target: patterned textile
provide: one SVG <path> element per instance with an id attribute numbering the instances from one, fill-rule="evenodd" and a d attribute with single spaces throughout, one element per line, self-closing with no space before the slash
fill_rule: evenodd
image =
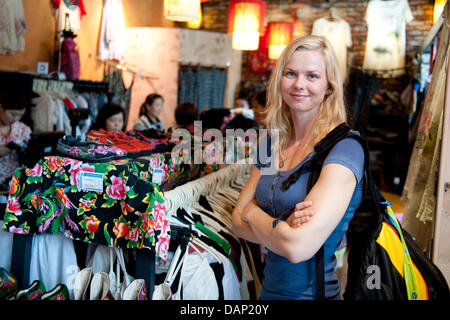
<path id="1" fill-rule="evenodd" d="M 28 126 L 21 122 L 17 121 L 12 124 L 9 134 L 5 136 L 0 133 L 0 145 L 7 145 L 14 140 L 17 144 L 27 143 L 30 137 L 31 130 Z M 1 184 L 8 180 L 13 174 L 15 169 L 20 165 L 19 161 L 19 157 L 17 151 L 13 150 L 10 154 L 0 157 L 0 184 Z"/>
<path id="2" fill-rule="evenodd" d="M 225 91 L 227 75 L 227 71 L 215 68 L 216 67 L 206 68 L 202 68 L 199 64 L 194 71 L 190 64 L 185 71 L 180 68 L 179 76 L 178 103 L 186 102 L 190 102 L 196 105 L 199 112 L 207 108 L 223 108 L 224 106 Z"/>
<path id="3" fill-rule="evenodd" d="M 62 234 L 71 239 L 115 247 L 128 248 L 148 248 L 154 250 L 161 258 L 166 259 L 169 241 L 169 227 L 168 218 L 165 212 L 164 196 L 157 186 L 151 182 L 149 173 L 150 167 L 150 160 L 124 160 L 107 163 L 85 163 L 74 159 L 53 156 L 43 158 L 31 169 L 18 168 L 13 178 L 4 219 L 3 230 L 23 234 L 32 234 L 45 233 Z M 103 192 L 90 191 L 82 188 L 82 172 L 94 172 L 103 174 Z"/>
<path id="4" fill-rule="evenodd" d="M 113 247 L 130 248 L 150 248 L 166 261 L 170 239 L 168 217 L 165 210 L 165 201 L 163 193 L 187 182 L 218 170 L 226 165 L 215 161 L 218 150 L 215 143 L 202 142 L 202 159 L 197 159 L 192 139 L 191 144 L 191 163 L 177 164 L 171 152 L 166 152 L 143 157 L 121 159 L 108 162 L 88 162 L 60 156 L 50 156 L 43 158 L 32 168 L 20 168 L 15 171 L 10 190 L 2 229 L 9 232 L 32 235 L 42 233 L 62 234 L 71 239 Z M 101 191 L 91 191 L 82 181 L 84 176 L 102 173 Z M 245 150 L 247 156 L 249 149 L 243 145 L 243 141 L 237 139 L 233 156 L 237 155 L 238 150 Z M 153 139 L 163 147 L 170 140 L 170 136 L 166 139 Z M 157 168 L 160 173 L 160 181 L 153 181 Z"/>
<path id="5" fill-rule="evenodd" d="M 450 37 L 450 30 L 449 26 L 450 8 L 447 4 L 444 14 L 445 20 L 439 35 L 438 49 L 432 72 L 432 80 L 427 92 L 419 121 L 417 134 L 409 164 L 407 178 L 403 190 L 402 199 L 406 204 L 402 221 L 402 226 L 415 238 L 416 242 L 423 251 L 432 251 L 432 241 L 434 214 L 436 210 L 436 204 L 437 185 L 439 164 L 444 112 L 447 72 L 445 67 L 450 53 L 449 41 Z"/>

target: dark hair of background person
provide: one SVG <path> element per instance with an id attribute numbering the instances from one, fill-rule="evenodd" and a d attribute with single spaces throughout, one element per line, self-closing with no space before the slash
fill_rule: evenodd
<path id="1" fill-rule="evenodd" d="M 113 103 L 105 103 L 101 108 L 96 118 L 96 120 L 92 127 L 92 129 L 97 130 L 106 128 L 106 123 L 107 119 L 119 113 L 123 113 L 124 124 L 122 130 L 123 132 L 126 126 L 126 116 L 124 110 L 119 104 Z"/>
<path id="2" fill-rule="evenodd" d="M 266 105 L 266 91 L 265 89 L 261 91 L 260 91 L 255 94 L 254 98 L 261 106 L 265 107 Z"/>
<path id="3" fill-rule="evenodd" d="M 159 98 L 160 99 L 164 101 L 163 97 L 159 94 L 155 93 L 152 93 L 147 96 L 145 100 L 141 106 L 140 111 L 140 116 L 146 114 L 146 110 L 145 105 L 146 104 L 152 105 L 155 100 Z"/>
<path id="4" fill-rule="evenodd" d="M 214 109 L 203 109 L 200 114 L 200 121 L 202 121 L 202 128 L 205 129 L 220 129 L 225 117 L 229 116 L 230 114 L 230 109 L 224 108 L 216 108 Z"/>
<path id="5" fill-rule="evenodd" d="M 4 96 L 0 96 L 0 104 L 4 110 L 19 110 L 26 109 L 28 106 L 27 100 L 24 97 L 20 96 L 16 96 L 2 95 Z"/>
<path id="6" fill-rule="evenodd" d="M 184 126 L 185 125 L 189 125 L 194 123 L 194 121 L 198 119 L 198 112 L 197 107 L 193 104 L 189 102 L 184 102 L 180 104 L 176 107 L 175 114 L 175 119 L 178 125 Z"/>

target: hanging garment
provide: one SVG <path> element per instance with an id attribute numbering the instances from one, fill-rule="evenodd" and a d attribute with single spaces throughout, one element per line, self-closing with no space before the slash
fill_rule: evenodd
<path id="1" fill-rule="evenodd" d="M 17 121 L 12 124 L 9 134 L 6 136 L 0 133 L 0 145 L 6 145 L 14 140 L 19 146 L 22 142 L 27 143 L 30 138 L 31 130 L 28 126 L 21 122 Z M 20 166 L 18 153 L 15 149 L 12 152 L 4 156 L 0 157 L 0 185 L 6 181 L 11 178 L 15 170 Z"/>
<path id="2" fill-rule="evenodd" d="M 181 270 L 181 276 L 180 280 L 182 288 L 182 300 L 217 300 L 219 296 L 218 286 L 212 269 L 209 264 L 208 259 L 202 255 L 195 252 L 190 254 L 188 252 Z"/>
<path id="3" fill-rule="evenodd" d="M 11 271 L 11 260 L 12 255 L 13 239 L 14 234 L 0 230 L 0 268 L 4 268 L 5 269 L 9 272 Z M 0 229 L 3 224 L 3 221 L 0 221 Z"/>
<path id="4" fill-rule="evenodd" d="M 76 33 L 80 30 L 81 24 L 81 19 L 84 14 L 86 14 L 82 0 L 52 0 L 53 5 L 55 9 L 56 23 L 57 31 L 64 31 L 65 27 L 69 28 L 72 32 Z M 69 26 L 65 26 L 66 18 L 67 14 L 69 18 Z"/>
<path id="5" fill-rule="evenodd" d="M 108 83 L 108 92 L 113 94 L 110 102 L 116 103 L 122 106 L 125 113 L 125 122 L 128 117 L 130 105 L 131 98 L 131 94 L 134 83 L 134 76 L 129 87 L 126 89 L 123 79 L 122 71 L 115 68 L 111 66 L 107 66 L 104 72 L 103 81 Z M 104 104 L 100 104 L 101 107 Z M 95 117 L 97 114 L 95 112 Z"/>
<path id="6" fill-rule="evenodd" d="M 44 284 L 45 288 L 53 288 L 58 284 L 66 284 L 70 296 L 73 300 L 73 286 L 76 274 L 79 271 L 75 250 L 74 251 L 73 241 L 59 235 L 47 234 L 41 234 L 33 237 L 32 243 L 30 269 L 29 286 L 35 280 L 39 280 Z"/>
<path id="7" fill-rule="evenodd" d="M 185 102 L 195 103 L 195 74 L 192 69 L 191 65 L 189 64 L 186 70 L 180 67 L 179 75 L 178 96 L 178 104 Z"/>
<path id="8" fill-rule="evenodd" d="M 124 22 L 122 3 L 122 0 L 104 0 L 102 22 L 99 43 L 99 48 L 98 57 L 102 60 L 115 60 L 122 61 L 124 58 L 126 41 L 127 35 Z"/>
<path id="9" fill-rule="evenodd" d="M 24 36 L 26 32 L 26 26 L 24 13 L 22 0 L 0 0 L 0 54 L 8 54 L 6 53 L 14 54 L 18 51 L 24 51 L 25 47 L 25 41 Z"/>
<path id="10" fill-rule="evenodd" d="M 404 74 L 405 60 L 405 49 L 406 43 L 405 28 L 406 24 L 413 20 L 412 14 L 407 0 L 393 0 L 387 1 L 375 0 L 371 0 L 368 5 L 365 16 L 368 27 L 368 33 L 364 58 L 363 69 L 377 70 L 400 69 L 391 75 L 396 76 Z"/>
<path id="11" fill-rule="evenodd" d="M 223 108 L 224 104 L 225 92 L 227 75 L 227 71 L 218 69 L 214 67 L 208 68 L 204 68 L 199 65 L 192 71 L 190 64 L 186 71 L 181 70 L 179 74 L 180 76 L 178 86 L 179 95 L 178 100 L 180 102 L 190 102 L 196 105 L 200 113 L 204 109 L 219 108 Z"/>
<path id="12" fill-rule="evenodd" d="M 347 48 L 352 46 L 352 42 L 350 26 L 346 21 L 338 17 L 333 20 L 331 20 L 326 17 L 318 18 L 314 23 L 311 35 L 317 35 L 326 37 L 331 43 L 336 54 L 343 82 L 343 84 L 347 76 Z"/>
<path id="13" fill-rule="evenodd" d="M 33 116 L 33 130 L 36 132 L 43 132 L 54 131 L 54 127 L 58 120 L 60 116 L 60 108 L 56 102 L 56 99 L 54 99 L 49 95 L 44 95 L 33 99 L 32 103 L 36 105 L 35 106 Z M 64 108 L 63 111 L 65 113 Z"/>
<path id="14" fill-rule="evenodd" d="M 75 42 L 69 38 L 65 38 L 62 43 L 61 50 L 61 71 L 64 72 L 68 80 L 75 80 L 79 79 L 80 75 L 80 58 L 76 46 Z"/>
<path id="15" fill-rule="evenodd" d="M 162 259 L 166 261 L 169 242 L 168 233 L 170 229 L 164 205 L 164 197 L 155 184 L 151 183 L 151 175 L 149 175 L 149 161 L 137 159 L 133 161 L 121 160 L 111 163 L 88 163 L 68 158 L 49 156 L 38 161 L 32 169 L 21 168 L 15 172 L 5 213 L 3 229 L 11 232 L 31 235 L 41 233 L 63 234 L 69 238 L 97 244 L 122 248 L 147 248 L 155 251 Z M 96 181 L 88 185 L 83 183 L 83 178 L 86 174 Z"/>
<path id="16" fill-rule="evenodd" d="M 447 71 L 446 66 L 450 52 L 449 42 L 450 32 L 448 23 L 444 23 L 439 35 L 439 42 L 437 54 L 432 73 L 432 80 L 429 86 L 419 119 L 417 135 L 408 168 L 407 178 L 403 190 L 402 199 L 406 204 L 402 221 L 402 225 L 416 240 L 421 249 L 427 252 L 431 252 L 432 246 L 432 237 L 434 220 L 433 216 L 436 210 L 437 178 L 438 178 L 439 158 L 443 126 Z"/>

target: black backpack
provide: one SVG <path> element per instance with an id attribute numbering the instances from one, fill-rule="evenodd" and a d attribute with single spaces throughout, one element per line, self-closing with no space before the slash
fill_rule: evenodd
<path id="1" fill-rule="evenodd" d="M 309 191 L 318 179 L 323 163 L 332 147 L 341 140 L 348 137 L 356 139 L 363 148 L 365 156 L 365 195 L 362 203 L 351 220 L 347 234 L 349 247 L 347 281 L 344 298 L 350 300 L 437 300 L 450 299 L 450 292 L 446 281 L 441 272 L 427 256 L 420 249 L 409 234 L 403 229 L 393 213 L 389 203 L 380 192 L 372 177 L 369 160 L 369 151 L 367 143 L 361 136 L 351 132 L 349 127 L 346 123 L 342 123 L 334 129 L 314 147 L 316 155 L 288 177 L 283 183 L 282 189 L 286 189 L 297 180 L 303 170 L 308 167 L 311 171 L 308 182 L 307 190 Z M 315 255 L 316 287 L 316 299 L 324 299 L 325 295 L 323 249 L 323 245 Z"/>

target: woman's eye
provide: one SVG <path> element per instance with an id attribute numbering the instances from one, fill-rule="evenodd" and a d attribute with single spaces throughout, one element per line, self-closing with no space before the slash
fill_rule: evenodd
<path id="1" fill-rule="evenodd" d="M 295 72 L 290 71 L 286 71 L 285 74 L 285 76 L 290 77 L 295 77 L 296 76 Z"/>
<path id="2" fill-rule="evenodd" d="M 318 77 L 314 74 L 310 74 L 307 76 L 311 79 L 315 79 Z"/>

